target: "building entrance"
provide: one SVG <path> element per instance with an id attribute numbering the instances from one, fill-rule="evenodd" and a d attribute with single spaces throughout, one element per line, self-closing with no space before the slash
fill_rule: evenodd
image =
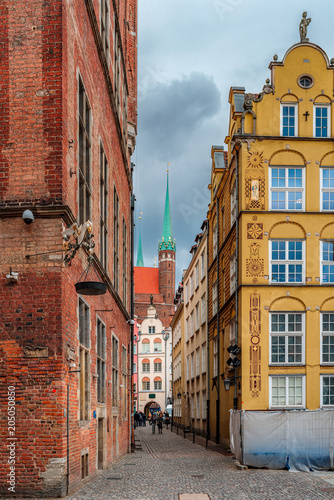
<path id="1" fill-rule="evenodd" d="M 150 402 L 145 405 L 144 412 L 146 415 L 148 417 L 150 413 L 157 413 L 161 411 L 161 408 L 159 404 L 155 402 Z"/>

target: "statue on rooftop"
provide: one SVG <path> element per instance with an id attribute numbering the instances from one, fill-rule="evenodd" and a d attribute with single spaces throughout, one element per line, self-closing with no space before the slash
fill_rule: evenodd
<path id="1" fill-rule="evenodd" d="M 299 25 L 300 38 L 300 42 L 308 42 L 309 40 L 307 37 L 307 28 L 311 21 L 311 18 L 307 18 L 307 13 L 306 11 L 302 13 L 302 18 Z"/>

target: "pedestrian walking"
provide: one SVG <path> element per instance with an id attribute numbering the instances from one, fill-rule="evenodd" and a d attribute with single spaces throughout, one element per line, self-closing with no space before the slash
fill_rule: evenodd
<path id="1" fill-rule="evenodd" d="M 143 425 L 142 412 L 139 412 L 139 426 L 142 426 Z"/>
<path id="2" fill-rule="evenodd" d="M 146 426 L 146 414 L 144 413 L 142 413 L 143 426 Z"/>
<path id="3" fill-rule="evenodd" d="M 160 412 L 157 420 L 158 428 L 158 433 L 161 434 L 162 434 L 163 422 L 163 417 L 162 412 Z"/>
<path id="4" fill-rule="evenodd" d="M 134 427 L 136 428 L 139 424 L 139 413 L 136 411 L 134 414 Z"/>
<path id="5" fill-rule="evenodd" d="M 168 430 L 168 428 L 170 421 L 170 417 L 168 412 L 166 410 L 165 415 L 165 422 L 167 430 Z"/>
<path id="6" fill-rule="evenodd" d="M 155 430 L 157 421 L 156 414 L 154 413 L 152 413 L 151 421 L 152 423 L 152 434 L 155 434 Z"/>

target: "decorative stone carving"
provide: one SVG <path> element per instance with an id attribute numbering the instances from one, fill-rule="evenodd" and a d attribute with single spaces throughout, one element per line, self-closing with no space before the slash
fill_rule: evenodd
<path id="1" fill-rule="evenodd" d="M 23 350 L 25 357 L 34 358 L 39 358 L 48 357 L 48 347 L 34 346 L 27 346 L 23 348 Z"/>

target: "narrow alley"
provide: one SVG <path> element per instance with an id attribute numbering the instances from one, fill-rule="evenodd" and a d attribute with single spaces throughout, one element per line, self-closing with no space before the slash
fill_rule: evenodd
<path id="1" fill-rule="evenodd" d="M 181 432 L 177 435 L 174 427 L 172 432 L 164 428 L 161 436 L 156 432 L 153 436 L 151 426 L 146 426 L 135 429 L 136 443 L 143 449 L 127 455 L 114 466 L 103 472 L 75 494 L 66 498 L 68 500 L 199 500 L 251 499 L 256 500 L 310 500 L 334 498 L 334 472 L 325 472 L 313 473 L 250 469 L 242 471 L 237 469 L 235 460 L 230 454 L 221 449 L 224 454 L 211 450 L 216 446 L 211 442 L 211 449 L 207 449 L 203 446 L 192 441 L 192 435 L 188 435 L 185 440 Z M 196 441 L 205 444 L 205 439 L 196 437 Z"/>

